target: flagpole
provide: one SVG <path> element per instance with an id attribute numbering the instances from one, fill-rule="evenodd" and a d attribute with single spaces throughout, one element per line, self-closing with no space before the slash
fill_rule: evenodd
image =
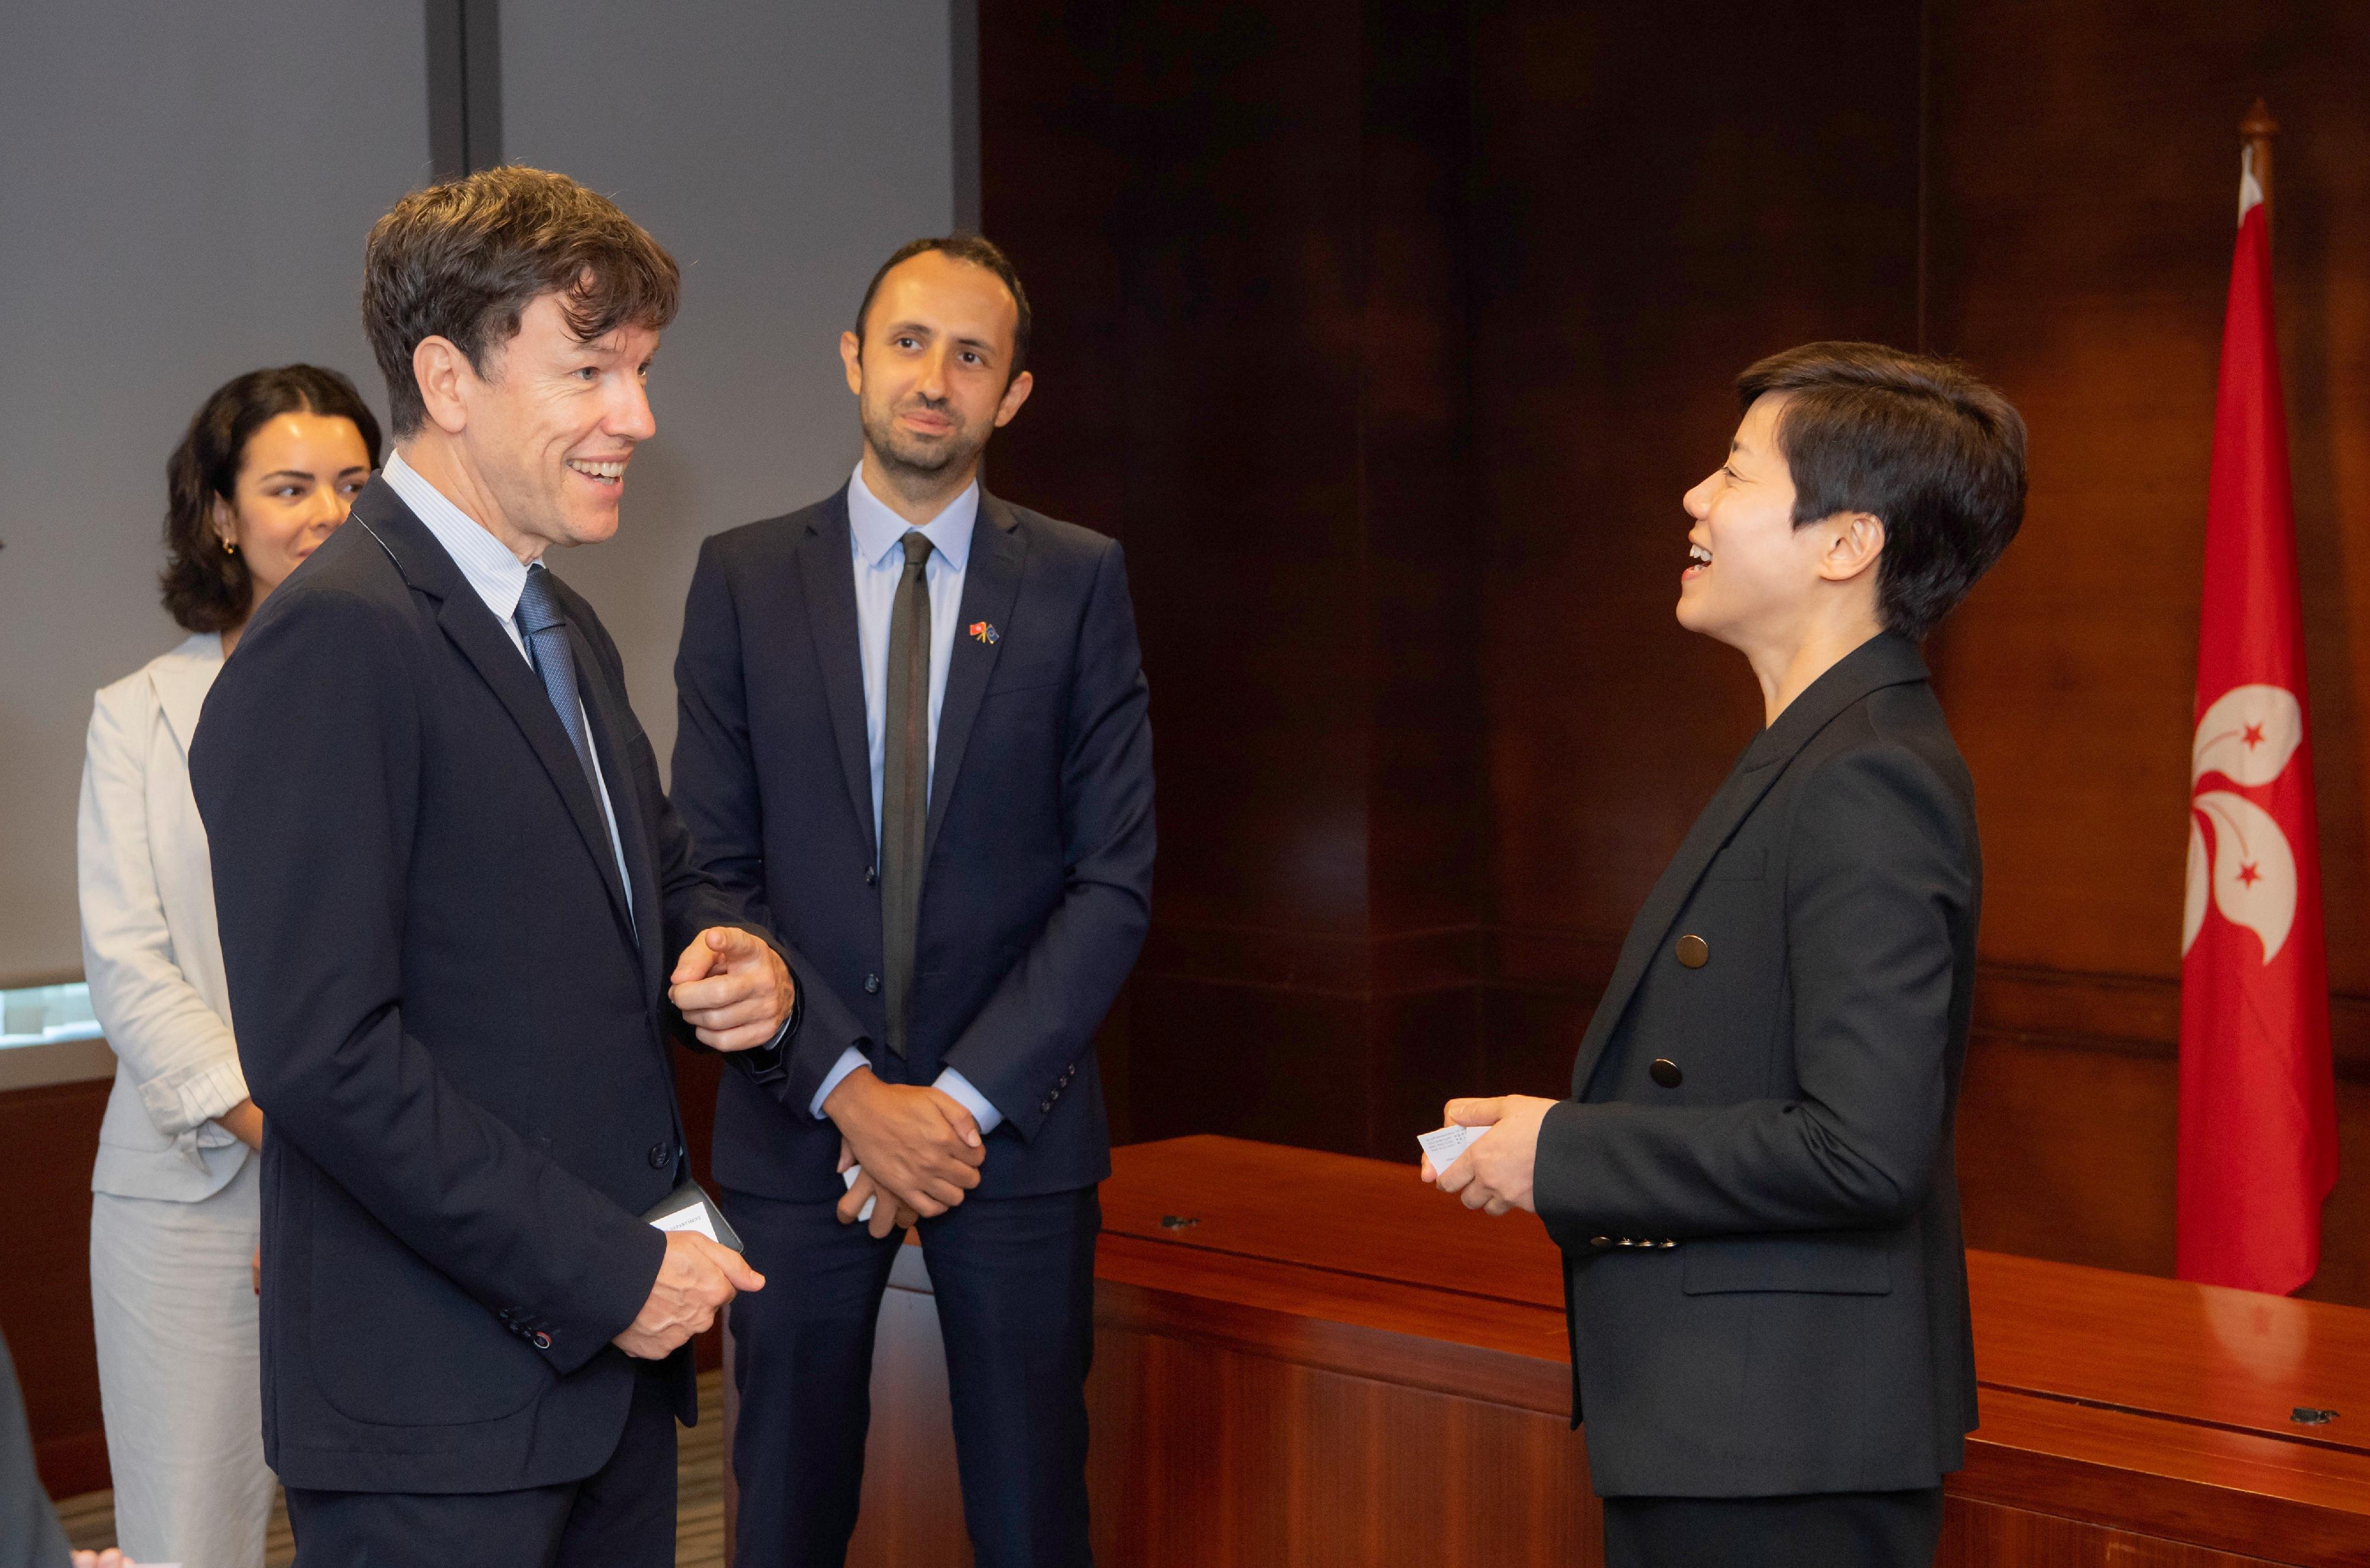
<path id="1" fill-rule="evenodd" d="M 2249 168 L 2261 192 L 2266 229 L 2270 228 L 2272 217 L 2272 141 L 2279 129 L 2264 99 L 2260 96 L 2239 126 L 2242 139 L 2250 154 Z"/>

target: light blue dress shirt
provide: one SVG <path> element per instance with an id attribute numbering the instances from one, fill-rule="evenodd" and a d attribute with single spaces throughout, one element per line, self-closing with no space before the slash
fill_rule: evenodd
<path id="1" fill-rule="evenodd" d="M 533 660 L 516 620 L 517 606 L 531 570 L 510 549 L 407 464 L 399 452 L 390 455 L 380 475 L 451 556 L 531 669 Z M 630 917 L 633 900 L 630 876 L 624 861 L 616 820 L 596 748 L 590 748 L 598 796 Z M 579 700 L 580 718 L 588 736 L 592 733 Z"/>
<path id="2" fill-rule="evenodd" d="M 847 493 L 876 846 L 880 842 L 884 770 L 889 644 L 895 595 L 905 567 L 903 536 L 915 528 L 873 495 L 866 486 L 860 461 L 850 479 Z M 934 785 L 938 732 L 979 504 L 979 487 L 975 480 L 935 518 L 918 529 L 934 545 L 924 570 L 931 605 L 929 701 L 930 774 Z M 984 1137 L 1001 1122 L 1004 1116 L 959 1070 L 945 1067 L 933 1084 L 970 1111 Z M 811 1102 L 811 1114 L 822 1118 L 824 1101 L 847 1075 L 869 1061 L 852 1046 L 844 1051 Z"/>

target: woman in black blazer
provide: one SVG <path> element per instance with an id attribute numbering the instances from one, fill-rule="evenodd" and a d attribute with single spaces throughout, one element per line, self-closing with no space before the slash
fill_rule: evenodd
<path id="1" fill-rule="evenodd" d="M 1584 1408 L 1593 1485 L 1605 1499 L 1607 1564 L 1930 1563 L 1941 1526 L 1941 1475 L 1960 1467 L 1977 1411 L 1951 1135 L 1972 995 L 1982 874 L 1971 783 L 1928 681 L 1917 644 L 2000 555 L 2021 522 L 2025 429 L 2008 401 L 1953 364 L 1867 344 L 1823 343 L 1762 361 L 1739 380 L 1743 417 L 1724 464 L 1686 495 L 1691 560 L 1683 572 L 1677 619 L 1744 652 L 1762 689 L 1766 719 L 1646 899 L 1577 1055 L 1570 1097 L 1451 1101 L 1448 1120 L 1491 1128 L 1434 1180 L 1475 1208 L 1536 1210 L 1565 1253 L 1578 1423 Z"/>

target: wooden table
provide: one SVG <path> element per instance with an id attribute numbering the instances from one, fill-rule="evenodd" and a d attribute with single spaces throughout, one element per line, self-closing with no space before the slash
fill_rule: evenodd
<path id="1" fill-rule="evenodd" d="M 1108 1565 L 1595 1564 L 1598 1520 L 1580 1436 L 1568 1430 L 1569 1386 L 1559 1256 L 1535 1219 L 1474 1216 L 1416 1180 L 1414 1168 L 1214 1137 L 1122 1148 L 1102 1195 L 1091 1475 L 1098 1559 Z M 1950 1494 L 1942 1562 L 1952 1564 L 2370 1564 L 2370 1311 L 1980 1253 L 1970 1254 L 1983 1422 Z M 940 1346 L 919 1249 L 907 1248 L 882 1311 L 863 1520 L 851 1562 L 965 1562 Z M 2324 1425 L 2299 1425 L 2298 1408 L 2339 1412 Z"/>

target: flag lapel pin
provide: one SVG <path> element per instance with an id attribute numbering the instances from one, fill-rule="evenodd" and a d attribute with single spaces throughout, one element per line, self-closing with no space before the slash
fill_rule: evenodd
<path id="1" fill-rule="evenodd" d="M 1000 633 L 992 624 L 985 621 L 979 621 L 972 624 L 967 629 L 970 635 L 983 644 L 992 646 L 1000 641 Z"/>

